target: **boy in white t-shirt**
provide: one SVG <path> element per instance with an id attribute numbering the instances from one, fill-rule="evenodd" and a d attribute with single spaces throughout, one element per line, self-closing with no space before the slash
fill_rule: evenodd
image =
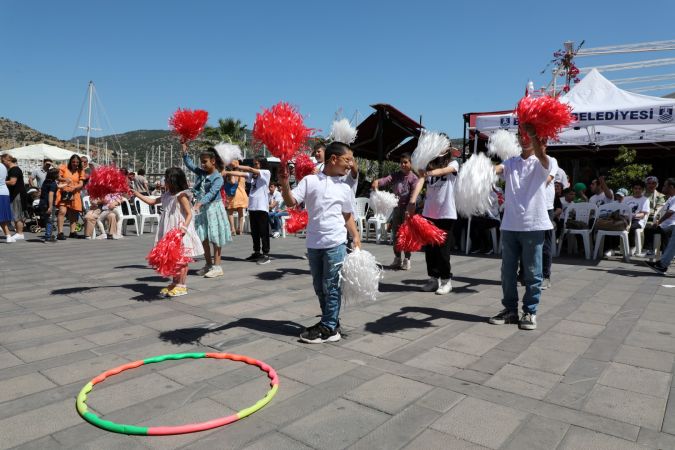
<path id="1" fill-rule="evenodd" d="M 649 198 L 644 196 L 645 183 L 640 180 L 633 182 L 632 191 L 633 195 L 625 197 L 621 203 L 631 205 L 632 217 L 629 235 L 629 243 L 632 248 L 635 244 L 634 231 L 637 229 L 644 229 L 650 212 Z"/>
<path id="2" fill-rule="evenodd" d="M 511 158 L 496 166 L 495 171 L 505 179 L 505 193 L 504 214 L 501 225 L 503 310 L 489 319 L 490 323 L 498 325 L 509 323 L 518 323 L 521 329 L 530 330 L 536 329 L 536 313 L 541 294 L 542 275 L 542 254 L 545 232 L 553 228 L 548 212 L 546 193 L 546 186 L 550 176 L 550 161 L 546 153 L 545 143 L 536 136 L 532 127 L 525 124 L 525 128 L 530 138 L 530 145 L 525 145 L 519 134 L 519 138 L 523 150 L 520 156 Z M 526 288 L 522 303 L 522 317 L 518 318 L 517 272 L 520 259 L 523 264 L 523 280 Z"/>
<path id="3" fill-rule="evenodd" d="M 664 182 L 663 193 L 669 198 L 660 210 L 660 215 L 656 218 L 654 224 L 659 227 L 660 233 L 668 242 L 660 260 L 656 262 L 645 262 L 648 266 L 658 273 L 665 275 L 672 260 L 675 255 L 675 238 L 673 235 L 675 232 L 675 178 L 669 178 Z"/>
<path id="4" fill-rule="evenodd" d="M 308 220 L 306 240 L 308 252 L 308 258 L 315 292 L 319 300 L 322 313 L 320 322 L 313 326 L 306 328 L 300 335 L 300 340 L 306 343 L 336 342 L 341 339 L 339 323 L 341 296 L 339 273 L 341 264 L 346 256 L 345 227 L 352 237 L 354 248 L 360 248 L 361 244 L 354 219 L 354 193 L 342 178 L 350 171 L 354 161 L 352 151 L 348 145 L 338 142 L 333 142 L 326 147 L 324 165 L 322 172 L 304 177 L 292 191 L 290 187 L 287 168 L 279 171 L 279 181 L 284 201 L 288 207 L 293 207 L 303 202 L 308 213 Z"/>
<path id="5" fill-rule="evenodd" d="M 268 211 L 269 213 L 269 185 L 271 177 L 270 171 L 266 169 L 266 158 L 254 158 L 253 163 L 253 167 L 239 165 L 238 170 L 243 172 L 247 172 L 247 180 L 251 185 L 248 208 L 251 233 L 253 244 L 253 253 L 245 260 L 252 261 L 256 261 L 259 265 L 271 263 L 269 255 L 270 249 L 269 222 Z M 262 255 L 261 252 L 261 243 L 262 245 Z"/>

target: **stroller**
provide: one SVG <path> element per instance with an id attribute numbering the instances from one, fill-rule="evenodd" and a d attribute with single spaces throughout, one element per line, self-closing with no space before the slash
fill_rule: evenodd
<path id="1" fill-rule="evenodd" d="M 40 214 L 39 207 L 40 200 L 39 195 L 39 191 L 33 187 L 26 192 L 27 198 L 25 212 L 24 210 L 25 226 L 33 233 L 40 233 L 45 230 L 46 225 L 43 221 Z"/>

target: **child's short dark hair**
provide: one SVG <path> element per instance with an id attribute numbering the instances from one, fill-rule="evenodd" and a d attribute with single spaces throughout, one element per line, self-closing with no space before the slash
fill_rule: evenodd
<path id="1" fill-rule="evenodd" d="M 632 187 L 639 186 L 644 189 L 645 187 L 646 186 L 644 181 L 640 180 L 634 180 L 631 185 Z"/>
<path id="2" fill-rule="evenodd" d="M 267 169 L 268 163 L 267 165 L 267 160 L 265 157 L 261 157 L 257 156 L 253 158 L 253 162 L 259 162 L 260 164 L 261 169 Z"/>
<path id="3" fill-rule="evenodd" d="M 137 174 L 140 176 L 144 176 L 146 172 L 145 173 L 145 169 L 142 168 L 138 170 Z"/>
<path id="4" fill-rule="evenodd" d="M 200 154 L 200 158 L 204 156 L 215 160 L 215 165 L 218 171 L 221 172 L 226 168 L 223 161 L 216 150 L 212 147 L 207 148 L 209 149 L 203 150 Z"/>
<path id="5" fill-rule="evenodd" d="M 404 159 L 411 161 L 411 154 L 407 152 L 400 154 L 399 161 L 400 161 Z"/>
<path id="6" fill-rule="evenodd" d="M 170 168 L 166 169 L 164 176 L 165 180 L 165 186 L 167 190 L 173 194 L 176 194 L 189 188 L 186 176 L 184 172 L 181 168 L 175 167 Z"/>
<path id="7" fill-rule="evenodd" d="M 333 155 L 340 156 L 344 155 L 349 151 L 351 151 L 351 149 L 347 144 L 339 142 L 333 142 L 327 146 L 325 152 L 325 161 L 328 161 Z"/>
<path id="8" fill-rule="evenodd" d="M 55 181 L 58 179 L 59 175 L 59 169 L 55 168 L 50 168 L 47 172 L 45 179 L 45 181 Z"/>
<path id="9" fill-rule="evenodd" d="M 569 193 L 574 193 L 574 190 L 570 188 L 567 188 L 562 191 L 563 196 L 564 195 L 567 195 Z"/>

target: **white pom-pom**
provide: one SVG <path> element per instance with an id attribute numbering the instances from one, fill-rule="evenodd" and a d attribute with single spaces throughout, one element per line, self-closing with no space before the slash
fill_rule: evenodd
<path id="1" fill-rule="evenodd" d="M 378 293 L 379 281 L 382 279 L 383 271 L 373 255 L 369 252 L 365 250 L 356 249 L 347 255 L 343 263 L 340 273 L 342 288 L 342 297 L 345 303 L 353 303 L 364 298 L 375 301 Z"/>
<path id="2" fill-rule="evenodd" d="M 333 122 L 329 136 L 329 140 L 343 143 L 349 145 L 353 143 L 356 138 L 357 132 L 356 128 L 352 126 L 347 119 L 344 118 Z"/>
<path id="3" fill-rule="evenodd" d="M 454 190 L 455 192 L 455 204 L 457 212 L 465 217 L 469 217 L 473 215 L 483 215 L 490 209 L 492 204 L 491 195 L 494 184 L 497 180 L 493 164 L 485 154 L 479 153 L 470 157 L 463 165 L 459 172 Z"/>
<path id="4" fill-rule="evenodd" d="M 236 159 L 239 160 L 243 159 L 241 150 L 239 146 L 232 144 L 222 142 L 217 145 L 214 148 L 226 166 Z"/>
<path id="5" fill-rule="evenodd" d="M 416 170 L 426 170 L 428 164 L 434 159 L 441 155 L 448 150 L 451 145 L 450 140 L 445 136 L 438 133 L 423 130 L 418 141 L 418 145 L 412 155 L 411 160 L 412 168 Z"/>
<path id="6" fill-rule="evenodd" d="M 499 130 L 490 136 L 488 144 L 488 155 L 496 156 L 503 161 L 519 155 L 521 154 L 522 150 L 518 142 L 516 135 L 506 130 Z"/>
<path id="7" fill-rule="evenodd" d="M 386 218 L 390 216 L 394 208 L 398 206 L 398 197 L 390 192 L 380 191 L 373 190 L 370 195 L 369 205 L 372 208 L 376 215 Z"/>

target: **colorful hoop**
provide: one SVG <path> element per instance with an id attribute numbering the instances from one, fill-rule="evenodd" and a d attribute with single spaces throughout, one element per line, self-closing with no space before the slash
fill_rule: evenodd
<path id="1" fill-rule="evenodd" d="M 93 425 L 111 432 L 132 435 L 169 435 L 182 434 L 202 431 L 226 425 L 248 416 L 262 408 L 271 401 L 278 389 L 279 383 L 278 376 L 273 368 L 261 361 L 246 356 L 226 353 L 183 353 L 181 354 L 171 354 L 158 356 L 129 363 L 109 370 L 92 379 L 78 394 L 76 402 L 76 408 L 81 417 Z M 204 422 L 175 426 L 144 427 L 124 424 L 120 424 L 102 419 L 88 410 L 86 403 L 88 393 L 92 390 L 93 386 L 103 381 L 110 376 L 116 375 L 124 371 L 144 365 L 172 360 L 189 359 L 197 359 L 204 358 L 227 359 L 257 366 L 268 374 L 271 388 L 264 397 L 252 406 L 243 409 L 232 415 Z"/>

